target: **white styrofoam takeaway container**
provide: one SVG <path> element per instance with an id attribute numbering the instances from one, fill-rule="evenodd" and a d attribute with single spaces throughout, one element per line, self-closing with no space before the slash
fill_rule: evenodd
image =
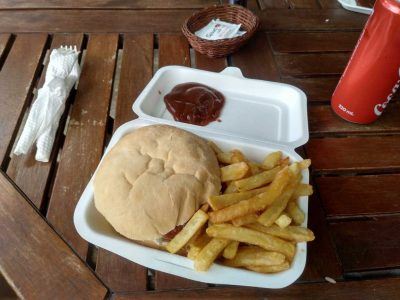
<path id="1" fill-rule="evenodd" d="M 293 149 L 308 142 L 307 100 L 304 93 L 296 87 L 285 84 L 244 78 L 239 68 L 228 67 L 220 73 L 216 73 L 177 66 L 168 66 L 158 70 L 134 103 L 133 109 L 139 118 L 124 124 L 116 130 L 107 148 L 105 154 L 125 135 L 141 127 L 153 124 L 168 124 L 187 130 L 214 142 L 224 150 L 239 149 L 249 158 L 260 162 L 268 152 L 280 150 L 294 162 L 302 159 Z M 92 178 L 84 191 L 75 209 L 74 222 L 77 232 L 86 240 L 91 243 L 146 267 L 190 279 L 215 284 L 224 284 L 272 288 L 283 288 L 294 282 L 303 272 L 306 261 L 306 243 L 299 243 L 295 257 L 289 270 L 274 274 L 263 274 L 236 268 L 215 264 L 206 272 L 196 272 L 193 268 L 193 262 L 188 258 L 140 245 L 118 234 L 94 206 Z M 164 96 L 176 85 L 185 82 L 197 82 L 213 87 L 224 94 L 226 101 L 220 116 L 221 122 L 213 122 L 204 127 L 174 121 L 163 101 Z M 299 204 L 306 216 L 303 226 L 307 226 L 308 208 L 308 197 L 300 197 Z M 309 173 L 305 169 L 302 174 L 304 183 L 309 183 Z"/>

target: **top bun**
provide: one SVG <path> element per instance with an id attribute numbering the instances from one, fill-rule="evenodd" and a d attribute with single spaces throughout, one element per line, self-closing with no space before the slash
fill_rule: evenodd
<path id="1" fill-rule="evenodd" d="M 153 125 L 137 129 L 132 133 L 125 135 L 109 152 L 104 158 L 96 173 L 94 180 L 94 199 L 96 208 L 119 233 L 131 239 L 143 241 L 155 241 L 172 230 L 177 226 L 185 224 L 200 206 L 207 201 L 209 196 L 218 194 L 221 187 L 219 166 L 215 154 L 206 141 L 191 133 L 171 126 L 161 125 Z"/>

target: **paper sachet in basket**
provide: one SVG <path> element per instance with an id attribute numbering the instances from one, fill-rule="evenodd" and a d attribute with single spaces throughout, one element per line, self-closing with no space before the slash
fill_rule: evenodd
<path id="1" fill-rule="evenodd" d="M 26 154 L 36 140 L 37 151 L 35 157 L 37 161 L 48 162 L 61 116 L 65 108 L 65 102 L 72 88 L 78 79 L 80 74 L 80 67 L 78 61 L 78 57 L 79 53 L 75 47 L 61 47 L 51 52 L 50 58 L 43 87 L 38 90 L 38 95 L 31 108 L 25 125 L 14 151 L 15 155 Z"/>

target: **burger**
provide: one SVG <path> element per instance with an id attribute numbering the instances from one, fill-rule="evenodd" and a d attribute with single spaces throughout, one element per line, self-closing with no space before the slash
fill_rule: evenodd
<path id="1" fill-rule="evenodd" d="M 221 188 L 220 171 L 216 155 L 205 140 L 187 131 L 166 125 L 150 125 L 138 129 L 124 136 L 108 153 L 104 158 L 97 171 L 94 180 L 94 201 L 96 209 L 101 213 L 117 232 L 126 237 L 143 243 L 147 245 L 156 246 L 172 238 L 199 208 L 203 204 L 207 202 L 209 196 L 219 194 Z"/>

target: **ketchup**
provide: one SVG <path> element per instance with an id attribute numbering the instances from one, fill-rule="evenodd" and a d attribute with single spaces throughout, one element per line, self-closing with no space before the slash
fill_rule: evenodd
<path id="1" fill-rule="evenodd" d="M 176 121 L 188 123 L 203 126 L 208 125 L 209 123 L 218 119 L 225 101 L 223 94 L 212 88 L 202 84 L 191 82 L 180 84 L 175 86 L 164 98 L 165 103 L 168 110 L 173 116 Z"/>

